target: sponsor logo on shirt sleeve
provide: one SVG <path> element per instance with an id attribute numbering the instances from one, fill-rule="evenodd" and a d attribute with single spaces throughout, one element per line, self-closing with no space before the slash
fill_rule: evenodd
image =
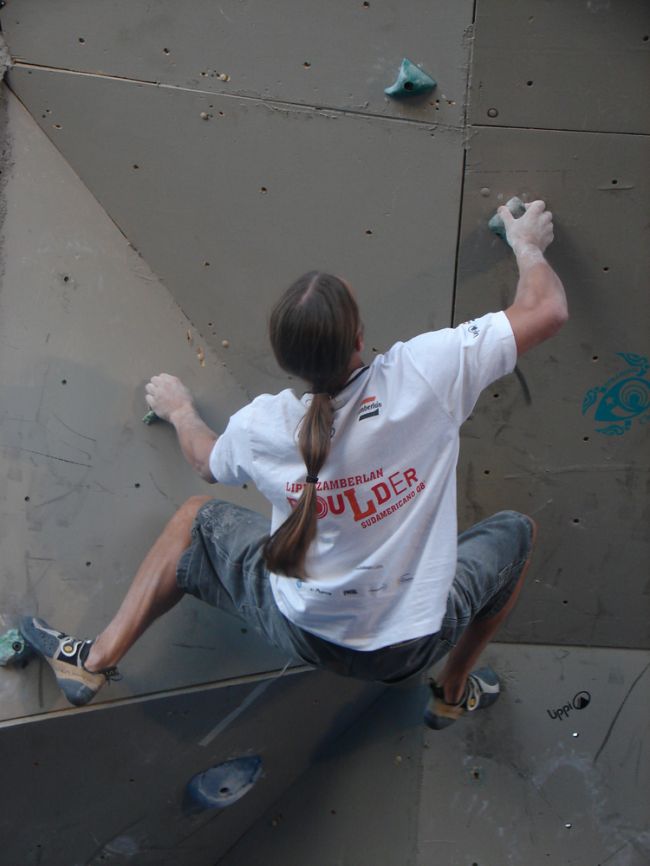
<path id="1" fill-rule="evenodd" d="M 475 320 L 470 320 L 466 322 L 461 326 L 475 339 L 478 338 L 481 332 Z"/>

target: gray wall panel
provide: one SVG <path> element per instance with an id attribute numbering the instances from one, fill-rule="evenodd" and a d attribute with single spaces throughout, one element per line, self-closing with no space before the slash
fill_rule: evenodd
<path id="1" fill-rule="evenodd" d="M 2 27 L 14 58 L 22 62 L 170 84 L 198 90 L 330 107 L 371 114 L 409 118 L 457 126 L 463 124 L 470 41 L 465 32 L 472 21 L 472 0 L 409 2 L 407 10 L 394 3 L 348 0 L 268 3 L 263 0 L 225 0 L 217 4 L 207 0 L 192 0 L 181 5 L 167 0 L 158 0 L 154 5 L 143 0 L 117 0 L 80 3 L 70 0 L 45 5 L 38 0 L 13 0 L 2 16 Z M 422 99 L 390 100 L 382 92 L 393 80 L 404 56 L 419 64 L 440 83 L 436 91 Z"/>
<path id="2" fill-rule="evenodd" d="M 14 780 L 10 801 L 5 801 L 0 820 L 1 866 L 77 866 L 99 866 L 106 862 L 134 866 L 214 866 L 218 859 L 311 763 L 314 755 L 328 746 L 383 689 L 311 671 L 268 681 L 240 683 L 161 696 L 116 706 L 97 706 L 0 728 L 4 771 Z M 244 797 L 223 810 L 211 809 L 187 816 L 183 803 L 185 787 L 193 775 L 230 759 L 256 756 L 262 759 L 262 775 Z"/>
<path id="3" fill-rule="evenodd" d="M 503 693 L 495 706 L 442 732 L 429 731 L 420 726 L 428 690 L 417 685 L 389 691 L 325 756 L 311 767 L 220 861 L 220 866 L 331 866 L 336 863 L 357 866 L 585 866 L 645 866 L 650 850 L 646 816 L 646 793 L 650 772 L 647 750 L 650 663 L 649 653 L 575 648 L 492 645 L 484 659 L 501 673 Z M 587 690 L 584 705 L 575 698 Z"/>
<path id="4" fill-rule="evenodd" d="M 140 423 L 145 407 L 142 388 L 149 376 L 164 370 L 179 374 L 193 389 L 210 422 L 219 428 L 246 397 L 166 292 L 11 93 L 1 107 L 8 123 L 2 147 L 11 154 L 4 166 L 2 249 L 2 291 L 0 295 L 0 537 L 3 564 L 0 591 L 0 617 L 36 612 L 58 626 L 93 637 L 118 607 L 139 561 L 178 505 L 194 493 L 210 493 L 265 508 L 258 493 L 206 486 L 183 462 L 170 427 Z M 98 701 L 281 667 L 286 660 L 249 634 L 242 636 L 240 623 L 188 599 L 151 631 L 125 661 L 125 680 L 100 694 Z M 4 719 L 65 706 L 49 671 L 33 662 L 24 673 L 0 667 L 0 713 Z M 196 356 L 199 346 L 205 347 L 205 367 Z"/>
<path id="5" fill-rule="evenodd" d="M 349 866 L 413 866 L 416 862 L 419 832 L 424 829 L 418 824 L 424 736 L 422 716 L 425 699 L 423 688 L 411 685 L 391 688 L 338 740 L 320 754 L 313 764 L 219 862 L 220 866 Z M 429 866 L 448 866 L 447 862 L 432 860 Z"/>
<path id="6" fill-rule="evenodd" d="M 469 719 L 449 730 L 442 749 L 437 731 L 426 733 L 420 806 L 419 866 L 428 866 L 438 858 L 440 863 L 499 864 L 510 866 L 593 866 L 612 863 L 618 866 L 644 866 L 650 853 L 645 804 L 650 767 L 645 746 L 649 732 L 647 710 L 650 703 L 650 660 L 647 653 L 558 647 L 496 646 L 487 651 L 485 659 L 501 672 L 505 691 L 499 702 L 481 718 Z M 443 789 L 439 779 L 448 780 Z"/>
<path id="7" fill-rule="evenodd" d="M 499 126 L 642 133 L 650 133 L 650 92 L 646 84 L 650 78 L 650 8 L 645 0 L 627 0 L 623 4 L 598 0 L 576 3 L 557 0 L 541 3 L 534 0 L 480 0 L 477 7 L 471 95 L 471 123 Z"/>
<path id="8" fill-rule="evenodd" d="M 462 157 L 462 133 L 415 124 L 295 108 L 55 72 L 15 68 L 10 84 L 90 189 L 151 266 L 249 393 L 278 389 L 287 381 L 272 364 L 265 333 L 268 308 L 287 284 L 306 270 L 319 266 L 347 276 L 358 291 L 365 317 L 368 349 L 381 348 L 428 327 L 444 326 L 450 322 Z"/>
<path id="9" fill-rule="evenodd" d="M 637 376 L 638 403 L 617 409 L 620 421 L 595 421 L 596 405 L 583 414 L 583 401 L 589 389 L 608 386 L 614 377 L 635 378 L 634 371 L 618 352 L 649 357 L 650 309 L 647 296 L 650 256 L 644 216 L 650 188 L 646 165 L 646 138 L 635 136 L 481 129 L 473 138 L 466 168 L 456 321 L 467 319 L 488 308 L 501 308 L 511 298 L 516 279 L 515 264 L 505 244 L 485 230 L 485 223 L 497 205 L 513 194 L 544 198 L 555 213 L 556 239 L 548 254 L 568 290 L 571 319 L 560 335 L 522 358 L 519 366 L 532 400 L 530 406 L 516 376 L 498 383 L 482 396 L 472 419 L 463 430 L 460 488 L 461 519 L 464 525 L 491 511 L 510 506 L 532 513 L 541 525 L 540 545 L 530 582 L 506 632 L 512 639 L 610 645 L 645 646 L 648 640 L 648 454 L 648 373 Z"/>

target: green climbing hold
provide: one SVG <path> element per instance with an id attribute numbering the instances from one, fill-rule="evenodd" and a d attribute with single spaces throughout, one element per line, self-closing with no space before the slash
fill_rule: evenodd
<path id="1" fill-rule="evenodd" d="M 385 94 L 394 97 L 401 97 L 422 94 L 434 89 L 437 85 L 436 81 L 424 71 L 409 60 L 404 58 L 401 64 L 396 81 L 389 87 L 385 88 Z"/>
<path id="2" fill-rule="evenodd" d="M 142 419 L 143 423 L 149 425 L 160 419 L 153 410 L 149 410 L 146 414 Z"/>
<path id="3" fill-rule="evenodd" d="M 506 206 L 515 219 L 519 218 L 525 213 L 526 209 L 522 200 L 516 196 L 506 202 Z M 488 223 L 489 229 L 503 239 L 507 241 L 504 222 L 496 212 Z"/>
<path id="4" fill-rule="evenodd" d="M 0 666 L 15 665 L 24 666 L 35 654 L 18 629 L 12 628 L 0 635 Z"/>

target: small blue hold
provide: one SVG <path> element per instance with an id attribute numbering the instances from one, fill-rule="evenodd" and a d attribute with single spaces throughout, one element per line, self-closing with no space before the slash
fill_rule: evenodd
<path id="1" fill-rule="evenodd" d="M 497 211 L 488 222 L 489 229 L 503 239 L 507 241 L 505 225 L 502 218 Z M 515 219 L 520 218 L 526 211 L 525 205 L 521 199 L 517 197 L 513 197 L 506 202 L 506 206 Z"/>
<path id="2" fill-rule="evenodd" d="M 197 774 L 191 778 L 186 787 L 184 804 L 187 811 L 196 813 L 208 809 L 225 809 L 243 797 L 258 781 L 262 772 L 262 759 L 258 756 L 247 756 L 226 761 Z"/>
<path id="3" fill-rule="evenodd" d="M 405 57 L 401 64 L 396 81 L 389 87 L 384 90 L 386 95 L 394 97 L 402 97 L 421 94 L 431 91 L 437 86 L 437 82 L 430 76 L 420 68 Z"/>

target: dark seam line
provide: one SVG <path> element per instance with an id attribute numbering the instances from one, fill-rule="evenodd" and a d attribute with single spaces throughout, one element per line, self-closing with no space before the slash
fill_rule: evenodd
<path id="1" fill-rule="evenodd" d="M 458 286 L 458 281 L 460 264 L 462 219 L 466 173 L 467 149 L 463 148 L 463 159 L 461 179 L 458 222 L 457 227 L 457 233 L 456 252 L 454 266 L 454 277 L 452 291 L 451 316 L 450 327 L 454 327 Z"/>
<path id="2" fill-rule="evenodd" d="M 15 61 L 11 68 L 30 68 L 91 78 L 105 79 L 155 87 L 175 91 L 191 93 L 211 97 L 219 97 L 257 103 L 270 107 L 302 109 L 306 111 L 333 112 L 340 116 L 350 115 L 356 117 L 377 119 L 400 124 L 412 125 L 426 128 L 436 131 L 465 132 L 465 125 L 444 124 L 433 119 L 421 120 L 413 118 L 402 118 L 371 112 L 324 105 L 314 105 L 307 103 L 286 101 L 279 99 L 266 99 L 256 96 L 218 91 L 208 91 L 164 82 L 142 79 L 134 79 L 119 75 L 70 69 L 20 61 Z"/>
<path id="3" fill-rule="evenodd" d="M 590 129 L 576 129 L 545 127 L 517 126 L 513 126 L 493 124 L 468 123 L 468 129 L 486 129 L 515 130 L 537 132 L 559 132 L 579 134 L 592 134 L 626 136 L 650 137 L 650 133 L 636 132 L 631 132 L 609 131 Z"/>

